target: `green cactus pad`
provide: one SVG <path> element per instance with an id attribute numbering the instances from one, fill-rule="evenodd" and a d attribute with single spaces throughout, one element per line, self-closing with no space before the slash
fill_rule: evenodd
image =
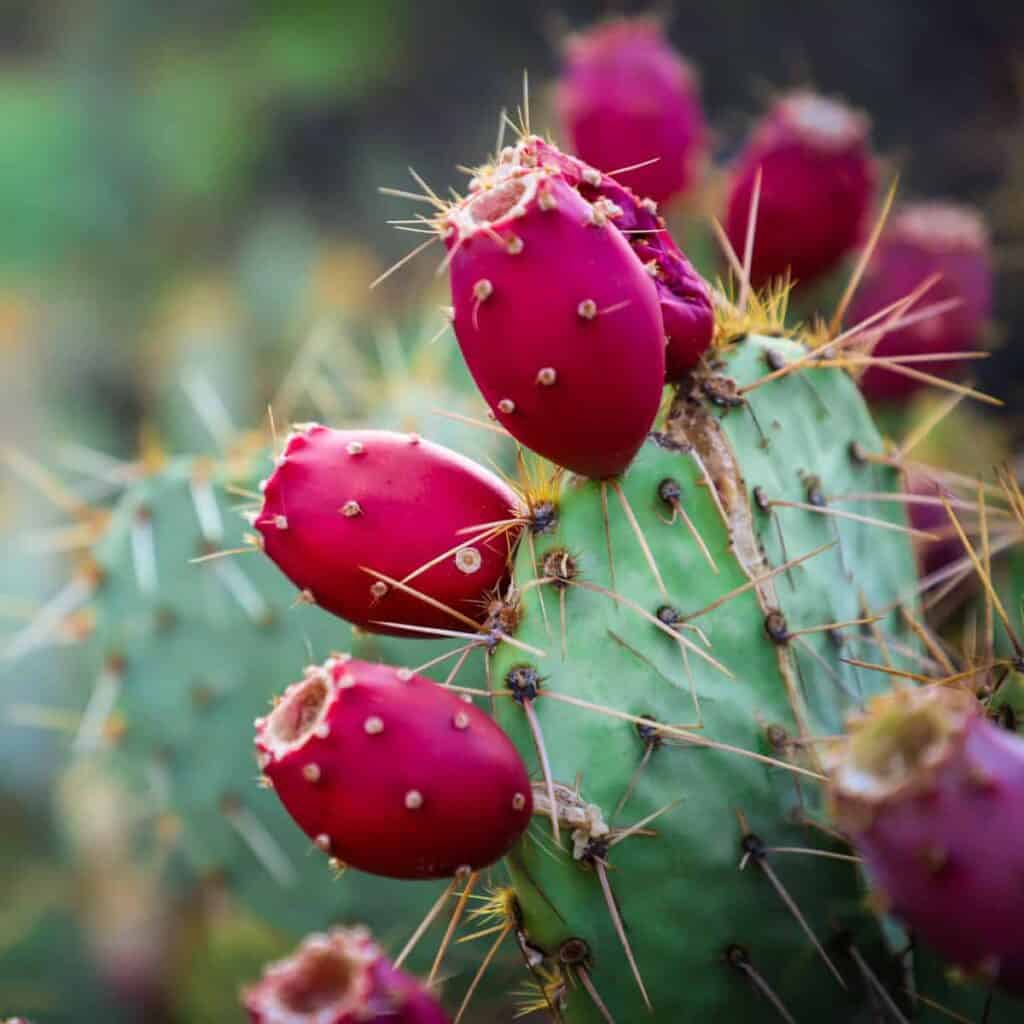
<path id="1" fill-rule="evenodd" d="M 852 666 L 840 657 L 906 669 L 917 649 L 899 609 L 914 613 L 915 568 L 907 536 L 898 529 L 827 514 L 832 507 L 905 528 L 902 505 L 877 501 L 838 504 L 841 496 L 898 490 L 896 471 L 863 459 L 882 445 L 851 378 L 828 368 L 794 373 L 743 394 L 739 390 L 805 353 L 795 342 L 753 336 L 722 351 L 717 365 L 675 400 L 665 423 L 617 482 L 568 481 L 562 490 L 557 527 L 533 538 L 538 565 L 528 545 L 520 546 L 515 567 L 523 614 L 515 637 L 547 652 L 539 659 L 502 644 L 489 665 L 497 718 L 536 765 L 535 743 L 521 701 L 510 699 L 506 681 L 542 680 L 534 706 L 556 783 L 575 788 L 612 829 L 577 832 L 576 857 L 564 826 L 556 849 L 549 822 L 540 814 L 509 861 L 525 934 L 564 978 L 565 1021 L 601 1021 L 591 986 L 616 1021 L 645 1019 L 644 1003 L 606 903 L 596 862 L 606 860 L 605 874 L 657 1019 L 771 1020 L 773 997 L 798 1020 L 856 1020 L 870 1000 L 858 956 L 882 977 L 892 971 L 854 863 L 824 856 L 773 852 L 777 847 L 842 852 L 828 828 L 816 780 L 816 742 L 841 730 L 845 716 L 891 685 L 886 673 Z M 635 723 L 560 700 L 558 695 L 683 728 L 644 738 Z M 845 981 L 842 988 L 786 900 L 791 899 Z M 649 818 L 648 829 L 607 845 L 631 825 Z M 683 510 L 700 536 L 717 574 L 682 519 Z M 619 489 L 639 527 L 631 526 Z"/>

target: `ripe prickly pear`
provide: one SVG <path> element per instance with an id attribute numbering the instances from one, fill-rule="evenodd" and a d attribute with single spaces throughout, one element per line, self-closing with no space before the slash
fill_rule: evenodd
<path id="1" fill-rule="evenodd" d="M 270 715 L 256 722 L 256 741 L 262 768 L 289 813 L 322 850 L 358 869 L 395 878 L 450 877 L 462 868 L 483 868 L 502 856 L 529 824 L 532 805 L 529 777 L 515 747 L 491 718 L 450 691 L 413 672 L 336 656 L 288 688 Z"/>
<path id="2" fill-rule="evenodd" d="M 456 453 L 413 435 L 371 430 L 335 430 L 313 424 L 293 433 L 264 489 L 263 507 L 255 520 L 267 554 L 289 578 L 323 608 L 371 632 L 404 633 L 394 623 L 425 628 L 463 628 L 466 617 L 477 622 L 485 617 L 485 598 L 505 576 L 509 547 L 506 537 L 518 502 L 513 491 L 492 473 Z M 383 576 L 407 584 L 405 589 L 384 581 Z"/>
<path id="3" fill-rule="evenodd" d="M 964 691 L 935 686 L 878 699 L 833 757 L 831 794 L 835 815 L 865 861 L 876 888 L 891 909 L 949 961 L 989 977 L 1010 990 L 1024 993 L 1024 937 L 1020 925 L 1024 908 L 1021 880 L 1024 864 L 1019 843 L 1024 815 L 1024 740 L 989 722 L 976 698 Z"/>
<path id="4" fill-rule="evenodd" d="M 696 74 L 673 49 L 655 18 L 617 18 L 569 38 L 565 50 L 565 70 L 558 88 L 557 100 L 561 119 L 572 148 L 584 160 L 607 173 L 655 159 L 655 163 L 629 170 L 624 177 L 635 191 L 660 202 L 685 192 L 695 181 L 707 136 Z"/>
<path id="5" fill-rule="evenodd" d="M 988 233 L 980 214 L 970 209 L 938 202 L 926 202 L 908 206 L 896 216 L 881 237 L 851 310 L 855 321 L 863 319 L 907 295 L 933 275 L 941 275 L 924 298 L 928 304 L 957 300 L 960 304 L 886 333 L 873 350 L 876 357 L 950 353 L 979 348 L 992 305 L 993 275 Z M 861 380 L 862 391 L 870 401 L 899 401 L 927 386 L 923 381 L 876 366 L 869 367 Z M 966 360 L 928 362 L 919 368 L 934 375 L 952 378 L 963 372 Z"/>
<path id="6" fill-rule="evenodd" d="M 642 443 L 658 410 L 665 373 L 665 334 L 655 282 L 624 236 L 612 224 L 617 212 L 607 201 L 592 204 L 585 199 L 552 159 L 542 159 L 527 141 L 504 151 L 498 165 L 481 169 L 471 184 L 471 194 L 448 210 L 441 222 L 449 252 L 455 331 L 469 369 L 499 422 L 518 440 L 536 452 L 582 475 L 604 478 L 622 472 Z"/>
<path id="7" fill-rule="evenodd" d="M 743 252 L 753 194 L 759 171 L 761 178 L 751 276 L 757 286 L 788 273 L 796 282 L 808 282 L 832 270 L 861 239 L 862 228 L 870 207 L 875 183 L 875 170 L 869 147 L 869 123 L 866 117 L 838 101 L 808 92 L 797 92 L 781 98 L 757 126 L 734 168 L 725 218 L 725 230 L 737 254 Z"/>
<path id="8" fill-rule="evenodd" d="M 666 376 L 672 382 L 692 369 L 711 344 L 714 332 L 714 312 L 708 287 L 674 241 L 653 199 L 639 197 L 634 191 L 579 159 L 562 153 L 555 146 L 532 137 L 518 147 L 527 154 L 534 153 L 541 165 L 557 167 L 588 202 L 592 203 L 627 240 L 654 280 L 660 303 L 666 337 Z"/>
<path id="9" fill-rule="evenodd" d="M 291 956 L 267 966 L 260 981 L 244 990 L 241 999 L 252 1024 L 402 1024 L 447 1024 L 449 1019 L 432 993 L 414 978 L 392 966 L 366 928 L 339 928 L 308 936 Z"/>

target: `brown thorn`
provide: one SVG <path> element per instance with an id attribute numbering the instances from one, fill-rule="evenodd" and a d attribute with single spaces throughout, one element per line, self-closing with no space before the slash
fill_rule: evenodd
<path id="1" fill-rule="evenodd" d="M 763 856 L 754 860 L 766 876 L 817 952 L 839 984 L 844 990 L 848 988 L 840 973 L 806 920 L 799 908 L 769 864 Z"/>
<path id="2" fill-rule="evenodd" d="M 610 485 L 618 497 L 624 513 L 635 536 L 658 587 L 664 597 L 669 600 L 669 595 L 651 550 L 648 544 L 638 521 L 625 493 L 618 481 L 612 480 Z"/>
<path id="3" fill-rule="evenodd" d="M 729 678 L 734 679 L 735 675 L 728 668 L 678 632 L 679 626 L 690 626 L 687 622 L 681 621 L 676 628 L 671 627 L 649 612 L 631 599 L 595 584 L 582 580 L 570 580 L 569 585 L 601 594 L 628 607 L 669 637 L 691 650 L 713 667 Z"/>
<path id="4" fill-rule="evenodd" d="M 848 952 L 864 978 L 880 998 L 897 1024 L 909 1024 L 907 1019 L 899 1009 L 888 992 L 875 973 L 869 966 L 855 946 L 851 942 Z"/>
<path id="5" fill-rule="evenodd" d="M 1001 600 L 992 583 L 991 575 L 985 571 L 984 567 L 979 560 L 974 548 L 963 529 L 957 516 L 948 501 L 943 502 L 948 516 L 953 524 L 977 574 L 992 602 L 993 606 L 1003 625 L 1012 646 L 1018 659 L 1024 659 L 1024 646 L 1011 624 Z"/>
<path id="6" fill-rule="evenodd" d="M 609 577 L 611 588 L 614 592 L 616 586 L 614 560 L 608 508 L 607 483 L 604 479 L 600 483 L 600 490 L 604 530 L 605 536 L 609 570 Z"/>
<path id="7" fill-rule="evenodd" d="M 556 845 L 561 846 L 561 841 L 558 818 L 558 806 L 555 798 L 553 778 L 540 724 L 532 700 L 523 700 L 521 703 L 532 735 L 544 778 L 545 787 L 550 806 L 550 816 L 552 827 L 552 834 Z"/>
<path id="8" fill-rule="evenodd" d="M 377 277 L 369 286 L 371 290 L 375 288 L 394 273 L 424 251 L 431 245 L 440 240 L 439 237 L 435 235 L 415 248 L 400 259 L 387 270 Z"/>
<path id="9" fill-rule="evenodd" d="M 672 500 L 673 518 L 667 521 L 670 525 L 677 516 L 681 519 L 714 574 L 719 575 L 719 569 L 705 542 L 696 527 L 678 498 Z"/>
<path id="10" fill-rule="evenodd" d="M 773 507 L 781 507 L 827 515 L 905 534 L 929 540 L 939 540 L 934 534 L 873 517 L 834 509 L 828 506 L 820 506 L 805 502 L 798 502 L 779 499 L 773 499 L 768 503 Z"/>
<path id="11" fill-rule="evenodd" d="M 454 909 L 434 960 L 427 981 L 427 987 L 433 986 L 446 952 L 457 927 L 461 919 L 471 893 L 479 877 L 479 872 L 474 871 L 468 877 Z"/>
<path id="12" fill-rule="evenodd" d="M 895 178 L 891 185 L 878 218 L 872 230 L 867 243 L 858 260 L 850 279 L 843 292 L 829 325 L 829 336 L 835 336 L 839 331 L 849 306 L 871 259 L 891 210 L 898 187 L 898 178 Z"/>
<path id="13" fill-rule="evenodd" d="M 762 179 L 762 168 L 758 167 L 755 176 L 748 213 L 743 257 L 742 276 L 740 280 L 740 289 L 737 304 L 741 311 L 746 310 L 752 290 L 751 278 L 757 217 L 761 191 Z"/>
<path id="14" fill-rule="evenodd" d="M 598 993 L 589 973 L 584 965 L 580 964 L 576 966 L 575 971 L 579 978 L 582 985 L 606 1023 L 607 1024 L 617 1024 Z"/>
<path id="15" fill-rule="evenodd" d="M 366 566 L 358 566 L 360 570 L 410 595 L 439 610 L 443 611 L 459 621 L 469 626 L 475 631 L 479 629 L 479 624 L 469 617 L 437 600 L 411 587 L 399 580 L 395 579 Z"/>
<path id="16" fill-rule="evenodd" d="M 779 768 L 823 782 L 828 778 L 820 773 L 736 746 L 715 741 L 692 731 L 661 723 L 652 723 L 650 719 L 626 713 L 564 694 L 545 689 L 538 696 L 555 700 L 621 720 L 654 728 L 661 735 L 682 739 L 696 746 L 728 753 L 733 753 L 772 767 Z"/>
<path id="17" fill-rule="evenodd" d="M 496 956 L 501 945 L 514 928 L 513 924 L 507 923 L 499 927 L 499 934 L 483 959 L 465 994 L 452 1024 L 459 1024 L 478 986 L 490 965 Z"/>
<path id="18" fill-rule="evenodd" d="M 393 965 L 395 969 L 399 969 L 439 914 L 448 898 L 452 895 L 459 880 L 457 876 L 452 878 L 450 882 L 431 907 L 395 960 Z"/>
<path id="19" fill-rule="evenodd" d="M 754 986 L 757 991 L 765 998 L 788 1024 L 796 1024 L 795 1020 L 778 996 L 763 977 L 746 958 L 740 961 L 736 961 L 734 965 L 744 973 Z"/>
<path id="20" fill-rule="evenodd" d="M 785 572 L 799 564 L 827 551 L 834 547 L 837 542 L 833 540 L 824 544 L 801 556 L 796 557 L 765 573 L 751 579 L 712 602 L 701 609 L 683 616 L 685 622 L 707 614 L 751 589 L 759 586 L 780 573 Z"/>
<path id="21" fill-rule="evenodd" d="M 641 993 L 644 1003 L 649 1012 L 653 1012 L 653 1008 L 645 986 L 631 946 L 608 879 L 604 862 L 597 857 L 593 862 L 613 925 L 621 943 L 635 980 Z"/>

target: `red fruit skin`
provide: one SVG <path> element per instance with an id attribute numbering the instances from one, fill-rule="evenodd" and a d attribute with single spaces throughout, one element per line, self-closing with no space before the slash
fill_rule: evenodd
<path id="1" fill-rule="evenodd" d="M 332 928 L 329 933 L 309 935 L 289 957 L 267 966 L 260 981 L 242 991 L 242 1002 L 252 1024 L 433 1024 L 449 1024 L 449 1019 L 432 993 L 413 977 L 393 967 L 364 928 Z"/>
<path id="2" fill-rule="evenodd" d="M 931 202 L 910 205 L 900 211 L 882 235 L 851 308 L 850 323 L 856 323 L 907 295 L 934 274 L 942 275 L 917 303 L 917 308 L 956 298 L 961 304 L 947 311 L 885 334 L 874 349 L 875 356 L 884 357 L 977 350 L 981 344 L 983 329 L 992 312 L 993 270 L 988 234 L 980 215 L 969 209 L 949 204 Z M 871 402 L 899 402 L 929 384 L 873 365 L 861 378 L 861 390 Z M 952 359 L 925 363 L 914 368 L 949 380 L 961 376 L 969 361 Z"/>
<path id="3" fill-rule="evenodd" d="M 807 283 L 834 269 L 846 254 L 860 242 L 875 188 L 876 173 L 868 142 L 869 125 L 865 117 L 836 101 L 807 92 L 797 92 L 781 99 L 758 125 L 733 168 L 725 218 L 725 230 L 736 254 L 743 255 L 754 185 L 760 169 L 761 182 L 751 274 L 753 285 L 760 287 L 789 273 L 794 282 Z"/>
<path id="4" fill-rule="evenodd" d="M 588 202 L 594 203 L 601 199 L 610 200 L 621 212 L 609 221 L 621 233 L 654 280 L 659 299 L 666 338 L 666 379 L 675 381 L 695 367 L 701 356 L 711 345 L 714 332 L 714 311 L 708 287 L 674 241 L 653 200 L 638 198 L 634 192 L 606 174 L 602 174 L 576 158 L 567 156 L 542 140 L 532 139 L 525 144 L 534 148 L 541 163 L 551 161 Z"/>
<path id="5" fill-rule="evenodd" d="M 1024 825 L 1024 740 L 986 720 L 978 701 L 961 691 L 932 687 L 914 694 L 909 700 L 940 702 L 952 729 L 946 749 L 929 764 L 916 764 L 910 782 L 881 798 L 867 799 L 848 774 L 834 773 L 832 798 L 839 820 L 866 864 L 870 877 L 896 914 L 946 959 L 971 972 L 993 973 L 1002 987 L 1024 994 L 1024 885 L 1024 851 L 1020 839 Z"/>
<path id="6" fill-rule="evenodd" d="M 257 721 L 256 742 L 263 771 L 294 821 L 326 852 L 357 869 L 394 878 L 423 879 L 453 876 L 460 868 L 481 869 L 502 857 L 528 825 L 533 803 L 525 765 L 508 737 L 488 715 L 432 681 L 407 671 L 336 656 L 287 689 L 271 716 Z M 309 694 L 323 693 L 327 694 L 314 723 L 311 717 L 297 741 L 286 744 L 280 739 L 282 724 L 292 721 Z"/>
<path id="7" fill-rule="evenodd" d="M 558 86 L 556 100 L 560 118 L 573 150 L 587 163 L 607 173 L 658 158 L 656 163 L 623 172 L 623 178 L 635 192 L 661 202 L 685 192 L 694 184 L 708 136 L 695 73 L 667 41 L 658 22 L 651 18 L 614 19 L 570 38 L 565 51 L 565 68 Z"/>
<path id="8" fill-rule="evenodd" d="M 622 473 L 643 442 L 659 408 L 665 372 L 665 336 L 656 285 L 622 234 L 609 223 L 595 224 L 593 207 L 556 171 L 535 167 L 513 170 L 502 186 L 477 191 L 450 212 L 448 243 L 455 332 L 470 372 L 499 422 L 526 447 L 576 473 L 595 479 Z M 515 208 L 506 211 L 494 206 L 504 188 L 526 188 Z M 490 222 L 478 228 L 477 211 Z"/>
<path id="9" fill-rule="evenodd" d="M 370 632 L 414 635 L 379 624 L 382 620 L 432 628 L 465 629 L 465 622 L 393 586 L 380 598 L 371 589 L 379 580 L 359 567 L 366 566 L 398 581 L 441 554 L 476 536 L 460 530 L 509 518 L 519 503 L 513 491 L 493 474 L 457 453 L 412 435 L 373 430 L 337 430 L 314 424 L 292 435 L 264 489 L 263 506 L 254 524 L 262 537 L 264 551 L 297 587 L 310 592 L 318 605 Z M 453 553 L 407 584 L 478 622 L 485 618 L 485 597 L 504 580 L 513 533 L 466 545 L 477 553 Z"/>

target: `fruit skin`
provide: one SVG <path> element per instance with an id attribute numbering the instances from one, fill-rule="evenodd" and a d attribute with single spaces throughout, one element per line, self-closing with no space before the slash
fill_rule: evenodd
<path id="1" fill-rule="evenodd" d="M 851 308 L 851 323 L 856 323 L 905 296 L 934 275 L 941 275 L 917 304 L 918 308 L 949 300 L 959 300 L 959 306 L 885 334 L 873 350 L 876 356 L 884 357 L 977 350 L 981 346 L 984 328 L 991 315 L 994 283 L 989 233 L 978 211 L 943 202 L 924 202 L 909 205 L 897 213 L 882 235 Z M 864 395 L 872 402 L 900 402 L 928 386 L 925 382 L 872 365 L 860 379 Z M 926 363 L 915 367 L 929 374 L 951 379 L 959 378 L 970 365 L 969 361 L 953 359 Z"/>
<path id="2" fill-rule="evenodd" d="M 543 682 L 534 704 L 557 784 L 580 785 L 583 802 L 599 807 L 607 823 L 622 830 L 662 810 L 648 825 L 654 835 L 630 837 L 607 850 L 608 878 L 655 1011 L 648 1017 L 613 926 L 593 865 L 577 858 L 566 828 L 555 856 L 548 823 L 541 815 L 507 858 L 526 936 L 556 970 L 570 938 L 586 942 L 590 980 L 616 1021 L 719 1020 L 745 1024 L 773 1019 L 773 1012 L 745 975 L 725 960 L 726 950 L 737 945 L 797 1021 L 862 1021 L 870 998 L 859 985 L 858 969 L 834 941 L 844 927 L 874 971 L 888 978 L 890 963 L 851 866 L 825 857 L 772 854 L 772 846 L 843 851 L 801 817 L 824 822 L 821 792 L 815 781 L 740 756 L 671 739 L 652 747 L 632 724 L 557 700 L 560 695 L 680 726 L 697 717 L 688 687 L 691 675 L 704 717 L 700 736 L 815 769 L 815 744 L 799 745 L 802 717 L 808 738 L 834 734 L 867 696 L 887 690 L 888 679 L 843 661 L 878 657 L 872 635 L 854 624 L 826 632 L 821 625 L 859 619 L 867 608 L 884 609 L 912 591 L 916 572 L 906 535 L 771 502 L 819 503 L 835 494 L 900 490 L 897 471 L 855 457 L 853 442 L 870 452 L 883 445 L 855 383 L 842 371 L 812 368 L 748 392 L 745 405 L 719 404 L 708 396 L 730 395 L 726 380 L 744 387 L 807 351 L 788 339 L 753 336 L 715 351 L 717 371 L 699 370 L 620 481 L 669 592 L 661 594 L 615 494 L 607 494 L 614 577 L 609 569 L 600 483 L 568 480 L 559 495 L 557 527 L 533 539 L 538 563 L 559 549 L 570 553 L 581 583 L 616 591 L 654 617 L 666 605 L 685 615 L 734 593 L 723 605 L 695 619 L 732 679 L 689 650 L 685 663 L 673 638 L 631 608 L 583 586 L 537 586 L 524 593 L 517 639 L 546 649 L 541 659 L 499 643 L 489 669 L 495 689 L 518 667 L 533 666 Z M 840 989 L 746 847 L 737 809 L 769 852 L 763 856 L 831 954 L 850 989 Z M 522 706 L 495 699 L 495 714 L 539 779 L 534 743 Z M 566 1024 L 599 1024 L 604 1019 L 577 979 L 565 980 Z M 666 479 L 679 484 L 681 505 L 706 543 L 718 569 L 715 574 L 671 505 L 661 497 Z M 899 614 L 889 610 L 876 627 L 893 647 L 916 647 Z M 841 543 L 772 578 L 767 585 L 735 592 L 769 569 L 836 541 Z M 898 502 L 858 504 L 857 512 L 905 526 L 905 511 Z M 771 639 L 768 614 L 780 608 L 789 630 L 818 629 L 788 643 Z M 540 576 L 527 545 L 520 544 L 514 563 L 517 580 Z M 632 797 L 615 812 L 636 771 Z M 566 656 L 559 635 L 563 599 Z M 914 665 L 891 651 L 902 668 Z"/>
<path id="3" fill-rule="evenodd" d="M 565 68 L 557 89 L 558 112 L 572 149 L 585 161 L 607 173 L 657 158 L 657 162 L 625 172 L 623 178 L 635 192 L 661 202 L 682 194 L 694 185 L 708 133 L 700 101 L 698 81 L 692 68 L 673 50 L 656 19 L 639 17 L 610 20 L 569 38 L 565 50 Z"/>
<path id="4" fill-rule="evenodd" d="M 339 928 L 307 936 L 291 956 L 267 966 L 260 981 L 244 990 L 241 1000 L 252 1024 L 446 1024 L 450 1021 L 433 994 L 411 976 L 393 967 L 365 928 Z"/>
<path id="5" fill-rule="evenodd" d="M 863 720 L 854 724 L 849 741 L 833 755 L 831 795 L 835 816 L 864 860 L 874 884 L 893 912 L 950 962 L 994 980 L 1014 993 L 1024 994 L 1024 938 L 1020 927 L 1024 906 L 1020 881 L 1024 867 L 1019 839 L 1024 823 L 1024 740 L 989 721 L 977 700 L 965 691 L 935 686 L 926 689 L 898 692 L 878 701 Z"/>
<path id="6" fill-rule="evenodd" d="M 782 97 L 758 124 L 733 167 L 724 225 L 733 249 L 742 257 L 755 181 L 760 170 L 761 182 L 751 276 L 757 288 L 788 273 L 795 282 L 806 284 L 835 268 L 845 255 L 860 242 L 874 192 L 876 173 L 869 147 L 869 125 L 866 117 L 838 101 L 802 90 Z"/>
<path id="7" fill-rule="evenodd" d="M 450 877 L 463 868 L 479 869 L 497 861 L 528 826 L 532 807 L 530 784 L 521 757 L 493 719 L 449 690 L 411 672 L 336 655 L 287 689 L 270 716 L 256 721 L 256 740 L 261 766 L 288 812 L 321 849 L 351 866 L 374 874 L 409 879 Z"/>
<path id="8" fill-rule="evenodd" d="M 450 209 L 446 217 L 455 331 L 469 370 L 499 422 L 523 445 L 573 471 L 589 477 L 609 477 L 622 471 L 640 446 L 658 411 L 665 372 L 665 335 L 655 283 L 620 232 L 570 185 L 558 168 L 536 165 L 536 154 L 510 149 L 508 159 L 476 176 L 470 196 Z"/>
<path id="9" fill-rule="evenodd" d="M 474 527 L 514 517 L 518 502 L 513 491 L 496 476 L 465 457 L 413 435 L 373 430 L 335 430 L 313 423 L 293 433 L 264 488 L 263 507 L 253 523 L 262 536 L 264 551 L 301 590 L 310 592 L 314 603 L 370 632 L 410 635 L 410 631 L 379 624 L 387 621 L 431 628 L 466 629 L 463 620 L 363 571 L 365 566 L 399 581 L 447 551 L 444 560 L 411 579 L 408 585 L 477 622 L 484 618 L 485 599 L 505 577 L 509 546 L 506 535 L 477 541 Z"/>
<path id="10" fill-rule="evenodd" d="M 666 378 L 672 382 L 692 369 L 711 345 L 714 332 L 714 310 L 707 285 L 674 241 L 653 199 L 641 197 L 609 175 L 600 172 L 577 158 L 560 153 L 557 148 L 539 139 L 529 138 L 519 145 L 526 153 L 534 152 L 541 163 L 555 165 L 588 202 L 595 203 L 602 199 L 614 204 L 615 212 L 609 221 L 624 237 L 654 280 L 660 303 L 666 339 Z"/>

